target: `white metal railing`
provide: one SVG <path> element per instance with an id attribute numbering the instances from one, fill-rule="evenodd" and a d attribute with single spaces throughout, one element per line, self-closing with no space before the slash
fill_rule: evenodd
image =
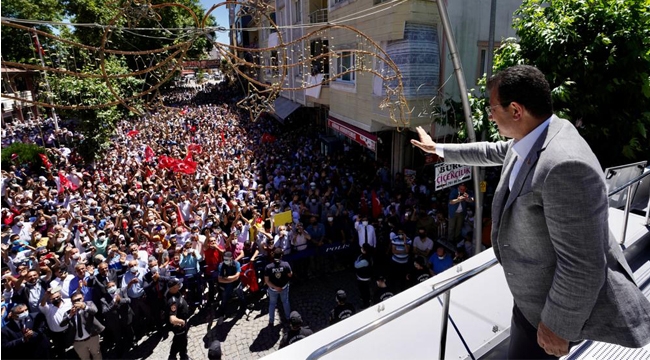
<path id="1" fill-rule="evenodd" d="M 328 10 L 327 8 L 323 8 L 315 11 L 309 14 L 310 23 L 314 24 L 317 23 L 323 23 L 328 22 Z"/>
<path id="2" fill-rule="evenodd" d="M 445 294 L 443 308 L 447 312 L 443 312 L 443 332 L 440 339 L 446 339 L 446 320 L 448 317 L 448 308 L 450 290 L 479 274 L 487 270 L 497 264 L 496 257 L 489 261 L 477 267 L 459 275 L 443 285 L 433 289 L 430 293 L 426 294 L 368 324 L 337 339 L 321 347 L 310 354 L 306 359 L 311 360 L 318 359 L 330 352 L 335 350 L 363 336 L 408 312 L 436 298 L 440 295 Z M 444 343 L 440 349 L 442 358 L 444 358 Z"/>
<path id="3" fill-rule="evenodd" d="M 648 176 L 650 176 L 650 171 L 643 173 L 640 175 L 612 191 L 608 193 L 608 198 L 617 194 L 622 191 L 627 189 L 626 199 L 626 203 L 624 209 L 624 215 L 623 224 L 621 232 L 621 236 L 620 245 L 624 247 L 630 210 L 633 194 L 633 189 L 638 188 L 639 183 Z M 650 196 L 649 196 L 647 209 L 646 207 L 645 224 L 646 226 L 650 225 Z"/>
<path id="4" fill-rule="evenodd" d="M 498 263 L 495 258 L 473 269 L 459 275 L 440 287 L 434 287 L 431 292 L 418 298 L 372 322 L 345 335 L 319 348 L 310 354 L 306 359 L 311 360 L 318 359 L 335 350 L 367 334 L 389 322 L 440 296 L 443 295 L 442 305 L 443 309 L 440 340 L 439 355 L 439 359 L 444 359 L 446 346 L 447 332 L 447 327 L 449 316 L 449 309 L 451 290 L 457 286 L 487 270 Z M 607 194 L 608 198 L 619 193 L 627 189 L 627 199 L 624 214 L 625 214 L 621 240 L 621 245 L 624 246 L 627 225 L 628 221 L 632 195 L 632 189 L 637 187 L 640 182 L 650 175 L 650 171 L 642 174 L 631 180 Z M 650 213 L 650 196 L 649 196 L 645 219 L 646 225 L 650 225 L 649 219 Z"/>

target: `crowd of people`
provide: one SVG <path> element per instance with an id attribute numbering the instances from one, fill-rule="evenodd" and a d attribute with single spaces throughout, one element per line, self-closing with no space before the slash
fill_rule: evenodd
<path id="1" fill-rule="evenodd" d="M 311 333 L 289 303 L 289 286 L 347 267 L 355 272 L 363 308 L 377 303 L 460 262 L 472 254 L 473 194 L 463 185 L 435 193 L 424 177 L 408 184 L 400 173 L 392 177 L 386 165 L 346 146 L 342 152 L 322 154 L 318 131 L 307 121 L 287 127 L 267 116 L 251 122 L 247 113 L 236 107 L 237 93 L 222 83 L 199 90 L 176 90 L 163 96 L 166 106 L 139 119 L 121 121 L 109 148 L 93 164 L 83 164 L 73 148 L 74 140 L 82 138 L 71 126 L 56 132 L 47 121 L 3 126 L 3 147 L 17 140 L 46 146 L 49 165 L 34 173 L 27 164 L 14 163 L 10 169 L 2 169 L 2 351 L 8 358 L 64 358 L 70 345 L 81 359 L 122 356 L 143 336 L 155 331 L 174 332 L 170 358 L 187 358 L 187 321 L 197 307 L 212 307 L 220 323 L 228 314 L 228 302 L 236 296 L 240 312 L 250 306 L 248 293 L 265 291 L 269 302 L 269 326 L 275 326 L 275 307 L 282 307 L 281 320 L 291 325 L 284 346 Z M 330 321 L 335 322 L 355 313 L 343 291 Z"/>

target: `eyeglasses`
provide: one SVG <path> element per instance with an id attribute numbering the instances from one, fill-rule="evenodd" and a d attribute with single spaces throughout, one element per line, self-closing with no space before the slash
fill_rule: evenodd
<path id="1" fill-rule="evenodd" d="M 83 298 L 77 298 L 76 299 L 72 299 L 70 300 L 74 303 L 79 302 L 81 302 Z"/>
<path id="2" fill-rule="evenodd" d="M 500 106 L 504 108 L 510 105 L 510 103 L 509 103 L 505 105 L 501 104 L 498 104 L 490 106 L 485 107 L 485 111 L 489 117 L 492 116 L 492 109 Z"/>

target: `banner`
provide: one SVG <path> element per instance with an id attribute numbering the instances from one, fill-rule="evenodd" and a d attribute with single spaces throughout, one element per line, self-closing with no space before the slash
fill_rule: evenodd
<path id="1" fill-rule="evenodd" d="M 436 191 L 459 184 L 468 180 L 471 180 L 472 176 L 471 167 L 462 165 L 441 163 L 435 166 L 435 191 Z"/>
<path id="2" fill-rule="evenodd" d="M 273 222 L 276 227 L 278 226 L 282 226 L 288 223 L 292 223 L 293 220 L 291 211 L 287 211 L 273 215 Z"/>

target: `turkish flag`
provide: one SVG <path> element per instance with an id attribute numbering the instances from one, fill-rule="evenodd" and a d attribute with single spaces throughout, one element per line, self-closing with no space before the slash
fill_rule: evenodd
<path id="1" fill-rule="evenodd" d="M 129 137 L 133 137 L 139 134 L 139 131 L 137 130 L 133 130 L 129 131 L 126 135 Z"/>
<path id="2" fill-rule="evenodd" d="M 180 160 L 172 158 L 165 155 L 160 155 L 158 163 L 159 167 L 163 169 L 167 168 L 171 168 Z"/>
<path id="3" fill-rule="evenodd" d="M 268 133 L 265 133 L 261 138 L 261 142 L 262 144 L 267 143 L 272 143 L 276 141 L 276 137 Z"/>
<path id="4" fill-rule="evenodd" d="M 77 188 L 78 187 L 68 180 L 62 173 L 59 173 L 59 177 L 60 183 L 62 187 L 67 189 L 76 190 Z"/>
<path id="5" fill-rule="evenodd" d="M 52 165 L 48 158 L 45 154 L 39 153 L 38 155 L 41 159 L 43 163 L 43 164 L 46 168 L 48 171 L 52 166 Z"/>
<path id="6" fill-rule="evenodd" d="M 221 137 L 221 145 L 222 147 L 225 146 L 225 135 L 223 131 L 222 130 L 220 135 Z"/>
<path id="7" fill-rule="evenodd" d="M 144 151 L 145 159 L 145 161 L 149 162 L 153 159 L 154 155 L 155 155 L 153 150 L 147 145 Z"/>
<path id="8" fill-rule="evenodd" d="M 194 153 L 198 154 L 202 153 L 202 146 L 198 144 L 191 144 L 189 145 L 188 146 L 188 151 L 192 151 Z"/>
<path id="9" fill-rule="evenodd" d="M 376 190 L 372 190 L 371 196 L 372 204 L 372 214 L 373 218 L 377 218 L 381 213 L 381 203 L 375 191 Z"/>
<path id="10" fill-rule="evenodd" d="M 241 266 L 240 280 L 244 285 L 249 287 L 250 291 L 254 293 L 255 292 L 259 291 L 259 288 L 256 274 L 254 266 L 254 263 L 250 262 Z"/>

